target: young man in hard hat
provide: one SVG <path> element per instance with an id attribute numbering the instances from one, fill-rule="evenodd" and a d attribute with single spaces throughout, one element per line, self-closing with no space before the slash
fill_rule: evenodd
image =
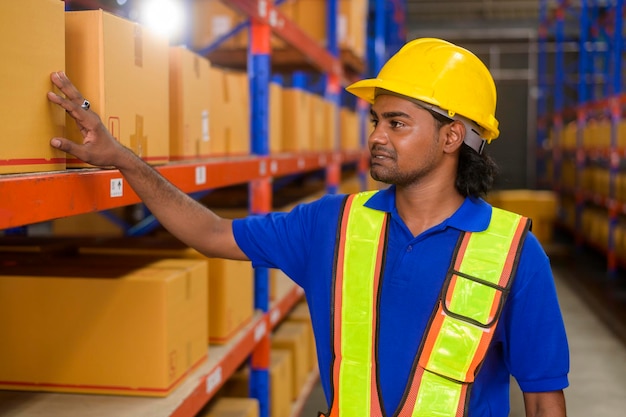
<path id="1" fill-rule="evenodd" d="M 50 144 L 96 166 L 116 166 L 164 227 L 184 242 L 210 257 L 251 260 L 254 266 L 280 268 L 305 290 L 316 337 L 321 380 L 330 407 L 327 415 L 345 417 L 384 416 L 507 416 L 509 412 L 509 383 L 511 374 L 523 389 L 527 416 L 565 417 L 564 389 L 568 384 L 569 359 L 567 341 L 548 258 L 529 229 L 529 219 L 494 208 L 481 199 L 491 188 L 495 166 L 482 152 L 484 144 L 498 137 L 495 85 L 486 67 L 469 51 L 439 39 L 420 39 L 409 42 L 387 62 L 377 78 L 354 83 L 347 90 L 371 103 L 373 130 L 368 138 L 372 178 L 392 185 L 387 190 L 351 195 L 329 195 L 313 203 L 299 206 L 289 213 L 275 213 L 232 221 L 223 219 L 183 193 L 111 137 L 97 115 L 90 111 L 84 98 L 62 73 L 51 74 L 52 80 L 66 98 L 50 92 L 49 99 L 65 108 L 76 120 L 85 138 L 82 146 L 57 137 Z"/>

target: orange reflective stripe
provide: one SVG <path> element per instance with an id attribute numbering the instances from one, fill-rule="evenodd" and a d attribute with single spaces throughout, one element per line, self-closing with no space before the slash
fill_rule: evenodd
<path id="1" fill-rule="evenodd" d="M 342 291 L 337 289 L 343 288 L 343 276 L 345 256 L 345 245 L 347 221 L 354 198 L 354 195 L 349 195 L 345 202 L 340 223 L 340 228 L 339 241 L 337 245 L 337 249 L 334 278 L 333 305 L 334 310 L 333 317 L 333 327 L 332 331 L 333 351 L 332 373 L 333 393 L 329 417 L 339 417 L 339 389 L 338 391 L 341 358 L 342 324 Z"/>

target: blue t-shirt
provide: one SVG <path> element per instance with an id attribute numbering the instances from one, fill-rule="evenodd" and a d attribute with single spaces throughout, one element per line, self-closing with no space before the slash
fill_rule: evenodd
<path id="1" fill-rule="evenodd" d="M 392 416 L 402 398 L 416 353 L 441 289 L 461 231 L 481 232 L 488 227 L 492 207 L 481 199 L 467 198 L 459 209 L 448 219 L 415 237 L 401 219 L 395 207 L 395 187 L 376 193 L 365 206 L 391 213 L 379 316 L 379 379 L 385 413 Z M 530 232 L 524 243 L 516 277 L 486 357 L 470 394 L 470 417 L 509 416 L 509 376 L 514 375 L 523 392 L 543 392 L 563 389 L 568 385 L 569 357 L 567 340 L 548 258 L 535 237 Z M 330 329 L 333 258 L 338 224 L 343 195 L 328 195 L 313 203 L 300 205 L 289 213 L 275 213 L 235 220 L 233 224 L 234 236 L 239 246 L 256 267 L 279 268 L 304 289 L 311 314 L 317 346 L 321 381 L 327 400 L 331 398 L 331 350 Z"/>

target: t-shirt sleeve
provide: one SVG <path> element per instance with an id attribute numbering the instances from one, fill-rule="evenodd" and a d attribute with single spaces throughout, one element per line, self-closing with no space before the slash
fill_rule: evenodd
<path id="1" fill-rule="evenodd" d="M 297 205 L 291 212 L 273 212 L 266 215 L 245 217 L 247 218 L 233 220 L 233 231 L 236 242 L 251 261 L 254 267 L 264 267 L 281 269 L 297 283 L 302 286 L 301 276 L 311 258 L 311 251 L 315 249 L 316 242 L 332 242 L 333 234 L 336 229 L 336 224 L 342 199 L 340 195 L 329 195 L 311 203 Z"/>
<path id="2" fill-rule="evenodd" d="M 504 351 L 511 373 L 516 379 L 523 392 L 545 392 L 563 389 L 568 386 L 569 358 L 569 351 L 565 328 L 559 304 L 553 276 L 549 260 L 534 235 L 529 234 L 523 247 L 521 260 L 503 318 L 505 320 Z"/>

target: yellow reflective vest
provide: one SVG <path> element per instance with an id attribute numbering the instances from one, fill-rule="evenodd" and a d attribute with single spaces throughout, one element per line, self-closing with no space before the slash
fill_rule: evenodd
<path id="1" fill-rule="evenodd" d="M 441 294 L 421 343 L 405 395 L 398 411 L 393 415 L 400 417 L 457 417 L 466 415 L 470 387 L 486 354 L 507 295 L 512 283 L 523 241 L 530 226 L 530 219 L 494 207 L 488 228 L 482 232 L 463 232 L 460 237 Z M 341 216 L 339 237 L 336 247 L 336 259 L 334 277 L 332 331 L 331 339 L 333 343 L 332 384 L 333 396 L 328 417 L 382 417 L 375 356 L 378 319 L 378 300 L 382 282 L 380 278 L 383 271 L 389 214 L 363 206 L 374 192 L 365 192 L 348 196 Z"/>

